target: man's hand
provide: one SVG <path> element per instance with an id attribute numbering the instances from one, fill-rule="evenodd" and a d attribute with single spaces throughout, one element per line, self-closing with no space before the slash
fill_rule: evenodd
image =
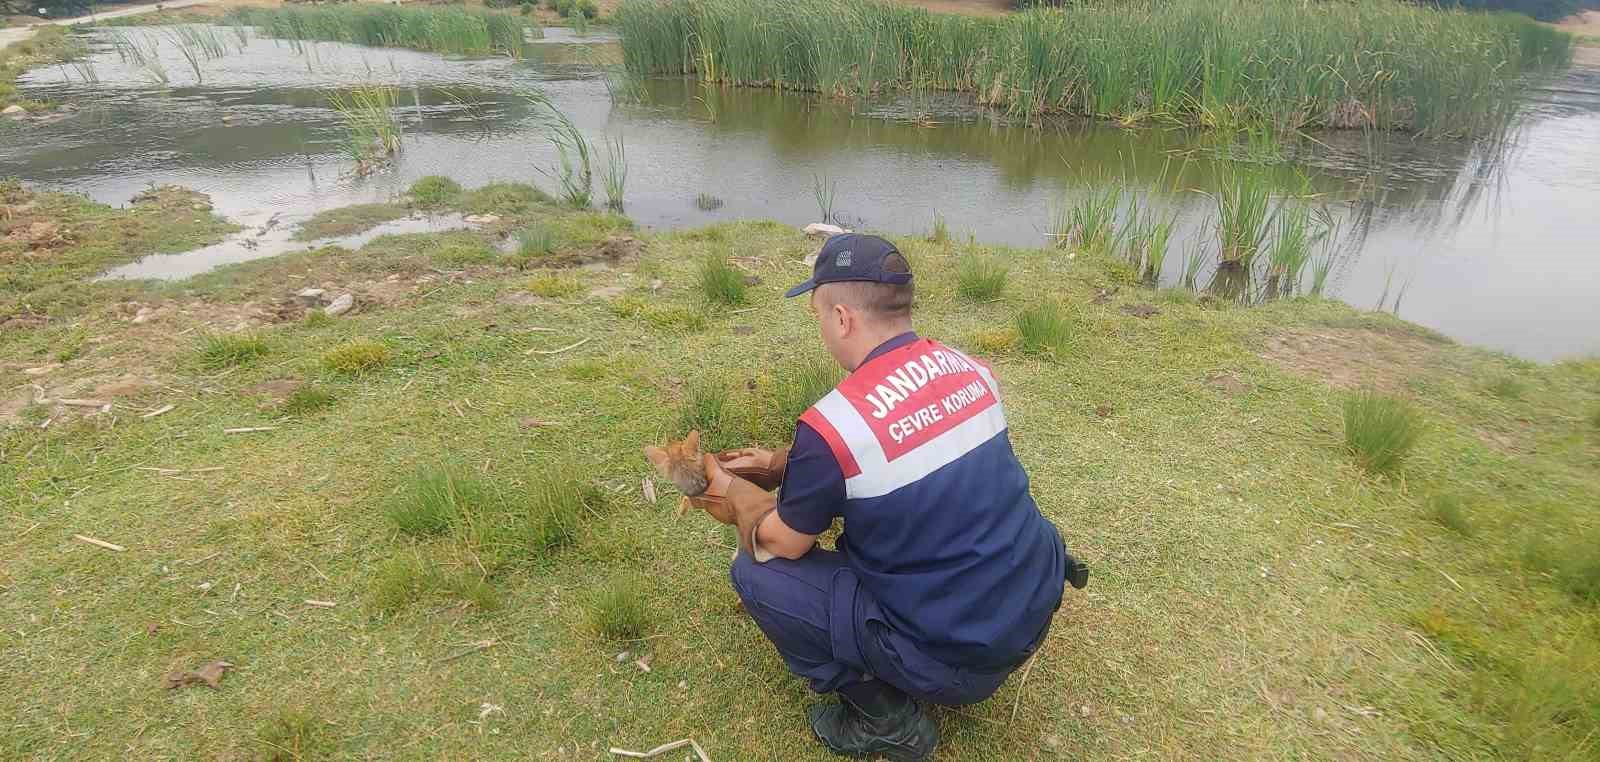
<path id="1" fill-rule="evenodd" d="M 718 458 L 708 453 L 704 457 L 704 466 L 709 486 L 704 494 L 690 498 L 690 503 L 703 509 L 718 521 L 735 525 L 738 529 L 739 547 L 758 561 L 763 562 L 771 558 L 772 554 L 761 548 L 756 540 L 756 531 L 765 519 L 776 510 L 777 500 L 773 494 L 723 468 Z"/>
<path id="2" fill-rule="evenodd" d="M 734 475 L 749 481 L 764 490 L 773 490 L 782 484 L 788 457 L 788 447 L 775 451 L 758 448 L 744 448 L 737 450 L 725 451 L 717 454 L 716 459 L 721 467 Z"/>

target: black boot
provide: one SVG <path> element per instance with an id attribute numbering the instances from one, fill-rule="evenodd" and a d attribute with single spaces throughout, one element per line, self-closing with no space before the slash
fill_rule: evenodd
<path id="1" fill-rule="evenodd" d="M 813 733 L 833 753 L 851 757 L 882 756 L 894 762 L 923 762 L 930 759 L 938 742 L 937 724 L 908 696 L 879 680 L 849 687 L 848 695 L 841 692 L 842 703 L 814 705 L 809 713 Z"/>

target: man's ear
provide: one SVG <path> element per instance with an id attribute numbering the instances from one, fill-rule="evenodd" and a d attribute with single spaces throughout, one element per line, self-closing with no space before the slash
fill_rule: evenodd
<path id="1" fill-rule="evenodd" d="M 831 306 L 829 317 L 836 321 L 838 328 L 837 335 L 842 338 L 850 335 L 856 326 L 856 314 L 843 303 L 836 303 Z"/>

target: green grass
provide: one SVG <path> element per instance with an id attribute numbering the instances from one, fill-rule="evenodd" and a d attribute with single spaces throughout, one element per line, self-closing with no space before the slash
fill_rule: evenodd
<path id="1" fill-rule="evenodd" d="M 623 211 L 625 189 L 628 172 L 624 139 L 622 135 L 606 138 L 607 162 L 603 182 L 607 197 L 607 207 L 618 212 Z"/>
<path id="2" fill-rule="evenodd" d="M 1458 495 L 1451 493 L 1442 493 L 1429 496 L 1426 502 L 1427 514 L 1438 524 L 1462 536 L 1469 537 L 1475 533 L 1475 528 L 1470 517 L 1464 500 Z"/>
<path id="3" fill-rule="evenodd" d="M 1408 400 L 1364 389 L 1346 398 L 1343 410 L 1345 447 L 1354 455 L 1361 466 L 1373 474 L 1391 474 L 1403 463 L 1421 437 L 1423 424 L 1419 414 Z"/>
<path id="4" fill-rule="evenodd" d="M 223 23 L 258 27 L 263 36 L 296 41 L 332 41 L 379 47 L 403 47 L 439 53 L 484 55 L 491 54 L 521 55 L 526 21 L 513 14 L 458 6 L 447 7 L 350 4 L 321 6 L 246 7 L 234 9 L 224 16 Z"/>
<path id="5" fill-rule="evenodd" d="M 1021 116 L 1063 113 L 1132 122 L 1175 123 L 1235 130 L 1249 128 L 1369 127 L 1453 134 L 1496 128 L 1518 100 L 1520 75 L 1564 65 L 1570 59 L 1571 37 L 1522 17 L 1446 11 L 1384 0 L 1308 4 L 1294 0 L 1142 0 L 1079 4 L 1065 12 L 1047 9 L 987 18 L 942 14 L 875 0 L 801 0 L 775 5 L 757 0 L 625 0 L 616 13 L 626 66 L 636 74 L 697 74 L 702 80 L 853 96 L 890 90 L 971 92 L 981 101 Z"/>
<path id="6" fill-rule="evenodd" d="M 807 356 L 774 369 L 770 399 L 773 412 L 771 421 L 775 430 L 780 438 L 792 437 L 795 423 L 804 411 L 834 389 L 844 379 L 845 373 L 833 360 L 825 355 L 818 354 Z"/>
<path id="7" fill-rule="evenodd" d="M 592 593 L 586 605 L 589 626 L 596 635 L 608 641 L 623 643 L 638 641 L 648 635 L 651 629 L 652 617 L 644 592 L 646 586 L 642 580 L 632 575 L 621 574 L 602 583 L 600 589 Z"/>
<path id="8" fill-rule="evenodd" d="M 320 758 L 328 753 L 328 745 L 325 738 L 326 734 L 322 729 L 323 722 L 306 710 L 291 708 L 280 708 L 273 711 L 258 728 L 254 739 L 259 749 L 260 758 L 269 762 L 300 762 L 304 760 Z"/>
<path id="9" fill-rule="evenodd" d="M 957 262 L 957 293 L 969 300 L 980 302 L 994 301 L 1004 294 L 1009 274 L 1009 268 L 1000 260 L 992 256 L 972 254 L 964 256 Z"/>
<path id="10" fill-rule="evenodd" d="M 696 196 L 695 203 L 696 208 L 702 211 L 714 211 L 724 206 L 724 201 L 718 197 L 708 193 L 702 192 Z"/>
<path id="11" fill-rule="evenodd" d="M 1016 317 L 1015 324 L 1021 349 L 1029 353 L 1049 356 L 1061 360 L 1066 359 L 1075 331 L 1071 315 L 1057 301 L 1043 301 L 1023 309 Z"/>
<path id="12" fill-rule="evenodd" d="M 371 203 L 320 211 L 301 224 L 294 233 L 294 240 L 307 241 L 350 236 L 365 232 L 386 222 L 407 217 L 408 211 L 404 205 L 391 203 Z"/>
<path id="13" fill-rule="evenodd" d="M 392 500 L 386 512 L 390 519 L 402 533 L 414 536 L 440 535 L 449 531 L 467 511 L 467 506 L 487 501 L 487 488 L 478 479 L 467 476 L 454 469 L 436 466 L 428 466 L 420 469 Z"/>
<path id="14" fill-rule="evenodd" d="M 30 39 L 0 48 L 0 110 L 15 104 L 34 111 L 43 105 L 21 99 L 16 91 L 15 82 L 24 73 L 33 68 L 70 61 L 82 54 L 85 50 L 83 43 L 69 35 L 65 26 L 43 25 L 36 28 Z"/>
<path id="15" fill-rule="evenodd" d="M 314 386 L 302 386 L 289 394 L 279 408 L 282 413 L 291 416 L 303 416 L 312 414 L 333 406 L 337 401 L 337 397 L 325 389 Z"/>
<path id="16" fill-rule="evenodd" d="M 391 359 L 391 353 L 387 346 L 380 342 L 362 339 L 349 342 L 326 352 L 322 356 L 322 363 L 325 368 L 339 374 L 356 375 L 377 371 L 387 366 Z"/>
<path id="17" fill-rule="evenodd" d="M 203 337 L 197 350 L 201 366 L 210 370 L 218 370 L 247 364 L 267 354 L 269 349 L 265 339 L 253 334 L 217 334 Z"/>
<path id="18" fill-rule="evenodd" d="M 460 184 L 450 178 L 437 175 L 429 175 L 416 180 L 408 189 L 407 194 L 415 205 L 424 208 L 438 208 L 454 202 L 463 193 Z"/>
<path id="19" fill-rule="evenodd" d="M 573 276 L 559 273 L 545 273 L 533 277 L 528 281 L 526 286 L 528 291 L 538 296 L 549 298 L 562 298 L 572 296 L 581 292 L 583 288 L 582 283 Z"/>
<path id="20" fill-rule="evenodd" d="M 731 537 L 699 512 L 675 518 L 669 497 L 644 503 L 642 445 L 681 435 L 686 399 L 702 384 L 721 394 L 716 447 L 788 444 L 790 415 L 826 384 L 796 381 L 798 367 L 827 364 L 803 302 L 753 298 L 746 313 L 703 312 L 699 331 L 645 316 L 698 309 L 698 259 L 714 246 L 776 281 L 815 245 L 790 225 L 733 220 L 697 231 L 633 231 L 646 245 L 640 260 L 574 274 L 588 287 L 625 286 L 627 296 L 515 305 L 530 275 L 492 267 L 448 283 L 430 271 L 430 252 L 479 232 L 379 237 L 356 250 L 294 251 L 169 284 L 70 280 L 44 326 L 8 327 L 0 339 L 0 389 L 84 389 L 130 374 L 157 381 L 107 414 L 34 404 L 0 427 L 0 653 L 6 664 L 73 666 L 6 671 L 8 695 L 49 697 L 15 703 L 0 734 L 0 758 L 260 759 L 259 729 L 282 708 L 311 712 L 313 758 L 526 759 L 531 739 L 553 739 L 581 758 L 693 735 L 715 760 L 830 760 L 807 733 L 808 694 L 739 605 L 727 579 Z M 1014 675 L 989 701 L 937 709 L 943 761 L 1081 758 L 1589 759 L 1599 734 L 1600 604 L 1587 596 L 1585 551 L 1598 545 L 1600 485 L 1590 413 L 1600 408 L 1600 362 L 1537 364 L 1430 338 L 1420 327 L 1325 300 L 1284 300 L 1249 309 L 1124 286 L 1110 302 L 1094 301 L 1113 276 L 1108 263 L 1051 249 L 983 247 L 1028 283 L 1016 304 L 974 304 L 956 293 L 958 260 L 974 248 L 897 239 L 919 272 L 917 331 L 980 355 L 999 377 L 1013 444 L 1039 508 L 1098 573 L 1088 593 L 1070 592 L 1026 684 Z M 1370 479 L 1338 450 L 1348 357 L 1382 389 L 1402 389 L 1429 425 L 1396 479 Z M 272 353 L 224 373 L 195 362 L 196 338 L 310 283 L 384 284 L 368 308 L 310 330 L 293 321 L 256 326 Z M 414 536 L 400 531 L 387 509 L 413 488 L 419 464 L 442 464 L 479 481 L 490 494 L 475 510 L 495 519 Z M 1055 360 L 1021 351 L 1012 313 L 1046 293 L 1070 315 L 1071 355 Z M 589 618 L 592 597 L 631 576 L 650 618 L 637 641 L 602 641 Z M 500 224 L 508 232 L 542 221 L 583 243 L 625 228 L 612 216 L 539 205 Z M 396 356 L 391 371 L 350 377 L 320 367 L 323 352 L 360 336 L 383 340 Z M 293 418 L 260 398 L 261 383 L 299 377 L 339 398 L 333 409 Z M 214 658 L 241 664 L 217 690 L 157 692 L 160 674 Z M 537 522 L 536 485 L 555 470 L 585 499 L 564 521 Z M 1429 514 L 1428 496 L 1455 493 L 1475 533 L 1464 539 Z M 82 356 L 42 377 L 29 376 L 76 330 L 92 338 Z M 1483 393 L 1485 382 L 1514 374 L 1530 391 L 1512 406 Z M 162 319 L 135 327 L 123 304 L 155 305 Z M 650 673 L 613 659 L 620 650 L 653 655 Z M 128 547 L 116 554 L 69 539 L 78 532 Z M 1120 307 L 1157 302 L 1161 314 L 1134 321 Z M 1224 374 L 1252 389 L 1240 394 L 1213 380 Z M 590 341 L 554 356 L 527 351 Z M 275 427 L 245 436 L 221 433 L 238 426 Z M 174 707 L 202 714 L 172 723 Z"/>
<path id="21" fill-rule="evenodd" d="M 1486 385 L 1484 389 L 1486 393 L 1502 400 L 1511 401 L 1521 400 L 1527 392 L 1526 385 L 1513 375 L 1503 375 L 1495 378 Z"/>
<path id="22" fill-rule="evenodd" d="M 518 255 L 527 260 L 532 262 L 555 253 L 559 246 L 555 232 L 548 224 L 536 223 L 518 232 L 517 236 L 518 244 Z"/>
<path id="23" fill-rule="evenodd" d="M 710 304 L 730 306 L 743 305 L 748 299 L 748 287 L 744 274 L 730 264 L 725 257 L 709 254 L 700 259 L 697 284 L 701 297 Z"/>

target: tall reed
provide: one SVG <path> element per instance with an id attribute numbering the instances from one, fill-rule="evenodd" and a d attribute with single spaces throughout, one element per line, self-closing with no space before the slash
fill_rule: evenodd
<path id="1" fill-rule="evenodd" d="M 521 55 L 527 22 L 515 14 L 453 6 L 402 6 L 382 4 L 347 3 L 321 6 L 247 7 L 231 10 L 222 20 L 227 24 L 257 27 L 263 36 L 296 41 L 319 40 L 388 47 L 402 47 L 441 53 Z"/>
<path id="2" fill-rule="evenodd" d="M 603 179 L 607 198 L 607 207 L 620 212 L 624 207 L 624 193 L 628 172 L 624 139 L 621 133 L 614 138 L 606 137 L 607 165 Z"/>
<path id="3" fill-rule="evenodd" d="M 394 111 L 398 96 L 395 88 L 383 86 L 362 86 L 343 92 L 332 92 L 328 97 L 330 107 L 340 115 L 348 134 L 346 149 L 364 172 L 376 163 L 399 152 L 401 147 L 400 130 Z"/>
<path id="4" fill-rule="evenodd" d="M 1470 133 L 1494 126 L 1518 102 L 1521 74 L 1565 65 L 1571 58 L 1572 37 L 1521 16 L 1473 13 L 1384 0 L 1305 2 L 1301 0 L 1138 0 L 1076 4 L 1068 10 L 1037 9 L 991 18 L 941 14 L 878 0 L 625 0 L 616 12 L 626 67 L 638 74 L 694 74 L 707 81 L 851 96 L 891 90 L 972 92 L 981 102 L 1024 116 L 1055 113 L 1236 128 L 1261 124 L 1284 130 L 1311 127 L 1396 129 L 1441 134 Z"/>

